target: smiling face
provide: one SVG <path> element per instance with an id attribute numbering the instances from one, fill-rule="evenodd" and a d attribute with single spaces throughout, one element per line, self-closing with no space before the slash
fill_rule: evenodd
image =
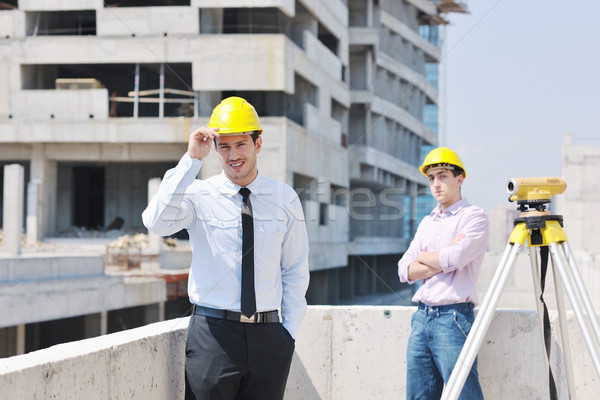
<path id="1" fill-rule="evenodd" d="M 451 171 L 446 169 L 434 168 L 427 172 L 430 188 L 432 195 L 438 203 L 440 203 L 442 210 L 443 210 L 455 203 L 461 199 L 461 194 L 460 189 L 462 185 L 464 178 L 462 174 L 455 177 Z"/>
<path id="2" fill-rule="evenodd" d="M 257 165 L 257 155 L 260 151 L 263 139 L 259 136 L 254 144 L 251 135 L 245 134 L 237 136 L 221 136 L 216 139 L 216 149 L 226 176 L 234 183 L 240 186 L 246 186 L 252 182 L 256 177 L 258 172 Z"/>

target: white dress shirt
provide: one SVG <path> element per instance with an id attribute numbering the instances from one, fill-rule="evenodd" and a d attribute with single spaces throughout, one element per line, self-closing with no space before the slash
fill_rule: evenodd
<path id="1" fill-rule="evenodd" d="M 162 236 L 170 235 L 184 228 L 188 230 L 193 254 L 188 283 L 188 294 L 192 303 L 202 306 L 240 312 L 241 292 L 242 230 L 241 215 L 242 196 L 238 193 L 240 187 L 232 182 L 222 173 L 205 180 L 195 179 L 204 162 L 192 158 L 186 153 L 176 167 L 166 172 L 158 191 L 142 215 L 144 225 L 151 231 Z M 252 205 L 254 224 L 255 287 L 257 311 L 270 311 L 281 307 L 282 323 L 294 338 L 301 320 L 307 311 L 305 295 L 309 282 L 308 241 L 302 208 L 296 192 L 289 186 L 264 176 L 260 174 L 247 186 L 251 191 L 250 200 Z"/>

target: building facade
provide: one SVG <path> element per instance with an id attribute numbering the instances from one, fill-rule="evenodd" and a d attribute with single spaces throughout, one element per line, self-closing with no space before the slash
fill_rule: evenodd
<path id="1" fill-rule="evenodd" d="M 426 187 L 426 180 L 417 172 L 422 147 L 436 145 L 439 109 L 438 65 L 441 60 L 440 36 L 446 12 L 466 11 L 462 2 L 415 0 L 244 0 L 225 2 L 214 0 L 17 0 L 0 2 L 0 65 L 5 73 L 0 76 L 0 166 L 22 165 L 22 207 L 25 242 L 0 260 L 6 264 L 30 263 L 31 253 L 44 260 L 48 242 L 84 251 L 88 245 L 106 245 L 106 231 L 125 233 L 146 232 L 140 220 L 156 178 L 175 165 L 185 151 L 190 132 L 207 123 L 212 108 L 224 97 L 236 95 L 246 98 L 258 110 L 264 130 L 259 164 L 261 173 L 295 187 L 303 204 L 310 241 L 311 284 L 307 297 L 312 304 L 336 304 L 352 302 L 361 296 L 399 288 L 395 264 L 407 247 L 417 223 L 417 197 Z M 40 290 L 52 301 L 69 304 L 73 286 L 82 287 L 82 282 L 70 282 L 66 291 L 51 286 L 73 277 L 68 274 L 41 273 L 38 284 L 20 305 L 18 316 L 0 327 L 0 334 L 20 344 L 20 349 L 35 349 L 26 331 L 38 329 L 43 321 L 76 318 L 86 336 L 109 331 L 112 321 L 140 314 L 138 310 L 111 318 L 110 313 L 128 307 L 143 307 L 140 324 L 169 316 L 169 284 L 184 283 L 189 254 L 182 231 L 178 251 L 170 251 L 152 236 L 141 260 L 160 264 L 144 281 L 121 277 L 116 286 L 124 293 L 121 300 L 89 302 L 80 307 L 65 307 L 53 314 L 31 312 L 43 296 L 33 294 Z M 98 272 L 96 262 L 82 277 L 100 300 L 106 295 L 105 284 L 118 278 Z M 0 202 L 12 201 L 16 186 L 13 177 L 0 183 Z M 9 274 L 0 284 L 18 293 L 30 281 Z M 220 172 L 219 162 L 212 153 L 199 175 L 204 178 Z M 19 242 L 15 231 L 4 229 L 4 244 Z M 0 297 L 7 311 L 15 298 Z M 35 278 L 48 262 L 32 269 Z M 61 255 L 51 254 L 61 271 Z M 130 290 L 142 293 L 132 301 Z M 0 215 L 3 227 L 8 216 Z"/>

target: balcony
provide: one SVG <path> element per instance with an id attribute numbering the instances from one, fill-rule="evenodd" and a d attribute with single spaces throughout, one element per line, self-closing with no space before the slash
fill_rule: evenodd
<path id="1" fill-rule="evenodd" d="M 0 255 L 0 309 L 4 310 L 0 323 L 0 328 L 55 319 L 66 318 L 123 308 L 150 304 L 165 301 L 167 294 L 163 280 L 151 275 L 137 276 L 116 273 L 104 274 L 104 261 L 102 255 L 82 251 L 75 253 L 58 252 L 54 254 L 30 252 L 17 256 Z"/>
<path id="2" fill-rule="evenodd" d="M 181 6 L 161 6 L 159 7 L 121 7 L 101 8 L 97 10 L 98 30 L 97 36 L 129 36 L 134 35 L 138 36 L 155 35 L 196 35 L 199 31 L 199 21 L 197 8 Z"/>
<path id="3" fill-rule="evenodd" d="M 5 398 L 111 399 L 115 398 L 184 399 L 184 354 L 187 317 L 161 322 L 130 330 L 86 340 L 64 344 L 24 355 L 0 360 L 0 385 Z M 285 395 L 285 399 L 380 399 L 403 398 L 405 390 L 405 353 L 413 307 L 385 306 L 345 307 L 311 306 L 297 337 L 295 353 Z M 479 373 L 485 399 L 525 399 L 548 398 L 548 383 L 537 313 L 530 311 L 497 311 L 479 352 Z M 580 399 L 596 399 L 599 388 L 598 380 L 574 318 L 568 314 L 576 390 Z M 568 398 L 565 374 L 558 339 L 552 338 L 552 366 L 557 382 L 559 398 Z M 551 322 L 557 324 L 556 314 L 551 313 Z"/>

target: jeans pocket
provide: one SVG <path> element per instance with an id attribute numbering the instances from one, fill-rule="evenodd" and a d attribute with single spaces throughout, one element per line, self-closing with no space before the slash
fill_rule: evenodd
<path id="1" fill-rule="evenodd" d="M 472 325 L 472 322 L 468 320 L 468 318 L 462 314 L 455 311 L 453 313 L 453 319 L 456 324 L 458 328 L 465 338 L 467 337 Z"/>

